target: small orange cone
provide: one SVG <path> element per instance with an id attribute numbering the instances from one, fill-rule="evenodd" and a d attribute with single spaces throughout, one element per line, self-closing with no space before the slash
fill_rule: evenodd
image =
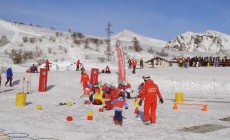
<path id="1" fill-rule="evenodd" d="M 93 110 L 88 110 L 88 113 L 87 120 L 93 120 L 92 111 Z"/>
<path id="2" fill-rule="evenodd" d="M 204 105 L 203 109 L 201 110 L 204 111 L 206 111 L 204 112 L 208 111 L 207 105 Z"/>
<path id="3" fill-rule="evenodd" d="M 69 121 L 73 121 L 73 120 L 72 116 L 67 116 L 66 120 Z"/>
<path id="4" fill-rule="evenodd" d="M 138 106 L 137 108 L 136 106 L 134 113 L 135 114 L 139 114 Z"/>
<path id="5" fill-rule="evenodd" d="M 99 112 L 104 112 L 104 109 L 103 108 L 99 108 Z"/>
<path id="6" fill-rule="evenodd" d="M 178 109 L 177 104 L 175 102 L 174 105 L 173 109 L 176 110 Z"/>

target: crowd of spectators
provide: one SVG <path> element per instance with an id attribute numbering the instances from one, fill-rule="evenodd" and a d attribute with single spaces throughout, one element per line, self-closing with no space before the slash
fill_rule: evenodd
<path id="1" fill-rule="evenodd" d="M 197 57 L 191 57 L 193 58 L 187 57 L 188 58 L 179 57 L 177 60 L 180 68 L 181 67 L 207 67 L 211 66 L 216 67 L 229 67 L 230 65 L 230 57 L 228 60 L 227 56 L 223 57 L 224 58 L 216 57 L 211 57 L 213 56 L 207 57 L 199 57 L 195 56 Z"/>

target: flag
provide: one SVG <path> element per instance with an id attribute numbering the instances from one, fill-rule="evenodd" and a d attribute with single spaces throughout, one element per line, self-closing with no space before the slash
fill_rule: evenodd
<path id="1" fill-rule="evenodd" d="M 118 61 L 118 84 L 124 84 L 126 79 L 125 67 L 125 63 L 123 53 L 123 48 L 121 42 L 118 40 L 117 39 L 116 46 Z"/>

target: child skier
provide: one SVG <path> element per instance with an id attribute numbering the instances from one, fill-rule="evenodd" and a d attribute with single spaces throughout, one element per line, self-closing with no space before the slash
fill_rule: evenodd
<path id="1" fill-rule="evenodd" d="M 124 98 L 124 94 L 125 94 L 124 92 L 120 92 L 119 95 L 119 97 L 111 102 L 111 104 L 114 104 L 115 106 L 114 111 L 115 109 L 114 121 L 115 125 L 122 125 L 122 120 L 123 122 L 122 116 L 122 112 L 124 105 L 126 110 L 127 108 L 128 110 L 128 106 Z"/>
<path id="2" fill-rule="evenodd" d="M 131 86 L 130 82 L 129 84 L 128 82 L 125 88 L 125 91 L 127 95 L 127 99 L 131 99 L 130 93 L 132 92 Z"/>
<path id="3" fill-rule="evenodd" d="M 84 104 L 90 104 L 91 103 L 89 98 L 91 94 L 92 90 L 92 86 L 91 83 L 88 83 L 87 87 L 85 88 L 84 89 L 84 95 L 83 93 L 84 99 Z"/>
<path id="4" fill-rule="evenodd" d="M 111 98 L 112 100 L 111 92 L 111 88 L 108 87 L 106 83 L 105 83 L 102 88 L 103 92 L 103 97 L 105 101 L 105 107 L 103 107 L 107 110 L 112 110 L 113 109 L 113 105 L 111 105 Z"/>

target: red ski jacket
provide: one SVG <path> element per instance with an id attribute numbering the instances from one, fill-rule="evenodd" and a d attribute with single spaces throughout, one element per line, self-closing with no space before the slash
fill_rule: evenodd
<path id="1" fill-rule="evenodd" d="M 132 66 L 136 66 L 137 65 L 137 61 L 136 60 L 132 60 L 131 63 Z"/>
<path id="2" fill-rule="evenodd" d="M 145 83 L 145 84 L 142 88 L 143 93 L 141 95 L 141 99 L 140 99 L 141 101 L 145 100 L 145 103 L 150 103 L 157 102 L 157 96 L 161 99 L 162 97 L 159 91 L 159 89 L 157 85 L 151 80 L 147 80 Z"/>
<path id="3" fill-rule="evenodd" d="M 89 79 L 89 77 L 87 73 L 83 73 L 81 77 L 81 82 L 86 83 L 88 83 Z"/>
<path id="4" fill-rule="evenodd" d="M 77 60 L 76 63 L 76 65 L 80 65 L 80 60 Z"/>

